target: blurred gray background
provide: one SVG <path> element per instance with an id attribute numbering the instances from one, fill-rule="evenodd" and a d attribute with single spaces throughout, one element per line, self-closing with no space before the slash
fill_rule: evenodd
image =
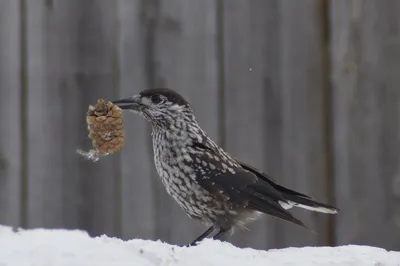
<path id="1" fill-rule="evenodd" d="M 291 246 L 365 244 L 400 250 L 400 15 L 400 0 L 106 0 L 0 0 L 0 224 L 26 228 L 77 228 L 87 230 L 93 237 L 104 234 L 124 238 L 160 239 L 175 244 L 185 244 L 207 229 L 189 218 L 166 193 L 154 169 L 149 125 L 141 117 L 125 114 L 126 142 L 122 151 L 93 163 L 76 154 L 78 148 L 89 149 L 91 145 L 85 123 L 86 108 L 99 98 L 112 99 L 130 96 L 148 87 L 169 87 L 178 91 L 191 102 L 200 124 L 213 139 L 233 155 L 272 175 L 281 184 L 335 205 L 342 210 L 337 216 L 331 216 L 299 210 L 292 211 L 319 234 L 315 234 L 273 218 L 266 217 L 248 226 L 250 230 L 236 233 L 231 239 L 234 244 L 242 247 L 277 248 Z"/>

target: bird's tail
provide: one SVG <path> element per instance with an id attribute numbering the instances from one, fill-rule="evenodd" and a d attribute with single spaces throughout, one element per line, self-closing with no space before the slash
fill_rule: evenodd
<path id="1" fill-rule="evenodd" d="M 308 196 L 289 189 L 283 187 L 278 185 L 274 185 L 282 194 L 286 200 L 286 202 L 279 202 L 283 208 L 288 209 L 293 207 L 297 207 L 305 209 L 312 211 L 330 214 L 336 214 L 339 210 L 333 206 L 326 204 L 321 203 L 312 198 Z"/>
<path id="2" fill-rule="evenodd" d="M 264 173 L 249 165 L 242 163 L 240 164 L 244 169 L 253 173 L 262 180 L 270 185 L 280 192 L 284 196 L 285 201 L 279 201 L 279 203 L 283 208 L 288 209 L 294 207 L 298 207 L 309 210 L 324 213 L 332 214 L 336 214 L 339 210 L 333 206 L 317 202 L 316 200 L 306 195 L 289 189 L 279 185 L 269 176 L 265 173 Z"/>

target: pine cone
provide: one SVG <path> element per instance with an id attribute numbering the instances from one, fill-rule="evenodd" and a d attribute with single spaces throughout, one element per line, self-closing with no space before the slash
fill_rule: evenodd
<path id="1" fill-rule="evenodd" d="M 98 99 L 96 106 L 90 105 L 87 113 L 86 114 L 86 120 L 88 127 L 89 133 L 88 137 L 92 140 L 92 145 L 94 149 L 87 152 L 77 151 L 82 155 L 95 161 L 98 160 L 99 156 L 111 154 L 121 149 L 124 143 L 124 136 L 122 116 L 122 109 L 110 102 L 106 102 L 102 99 Z"/>

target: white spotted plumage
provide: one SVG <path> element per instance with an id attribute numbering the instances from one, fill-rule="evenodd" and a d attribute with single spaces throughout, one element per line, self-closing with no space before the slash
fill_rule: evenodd
<path id="1" fill-rule="evenodd" d="M 157 171 L 167 191 L 187 213 L 191 217 L 199 219 L 208 224 L 212 224 L 217 217 L 212 217 L 226 213 L 237 213 L 233 210 L 229 209 L 229 206 L 224 204 L 211 204 L 213 195 L 197 183 L 198 175 L 203 175 L 199 178 L 207 179 L 207 173 L 218 170 L 216 165 L 221 159 L 209 152 L 205 152 L 196 150 L 192 147 L 193 139 L 201 143 L 206 142 L 211 146 L 216 147 L 216 144 L 209 139 L 206 134 L 198 125 L 193 116 L 190 121 L 185 121 L 180 117 L 175 117 L 173 113 L 168 116 L 179 122 L 169 125 L 168 127 L 159 123 L 153 123 L 153 127 L 152 136 L 153 140 L 154 160 Z M 234 172 L 233 169 L 224 164 L 223 172 L 229 171 Z M 225 153 L 220 155 L 226 160 L 230 156 Z M 203 158 L 204 153 L 209 160 Z M 208 161 L 210 160 L 215 161 L 215 163 Z M 228 159 L 234 160 L 232 157 Z M 233 163 L 228 164 L 233 166 Z"/>

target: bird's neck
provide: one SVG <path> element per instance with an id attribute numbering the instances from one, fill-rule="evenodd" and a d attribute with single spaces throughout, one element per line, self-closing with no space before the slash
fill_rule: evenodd
<path id="1" fill-rule="evenodd" d="M 172 123 L 160 125 L 160 124 L 153 123 L 152 128 L 152 132 L 153 142 L 160 144 L 164 143 L 170 146 L 178 146 L 182 147 L 190 145 L 195 141 L 202 142 L 205 137 L 206 139 L 206 133 L 202 130 L 198 124 L 195 119 L 188 119 L 184 117 L 180 118 L 176 118 Z"/>

